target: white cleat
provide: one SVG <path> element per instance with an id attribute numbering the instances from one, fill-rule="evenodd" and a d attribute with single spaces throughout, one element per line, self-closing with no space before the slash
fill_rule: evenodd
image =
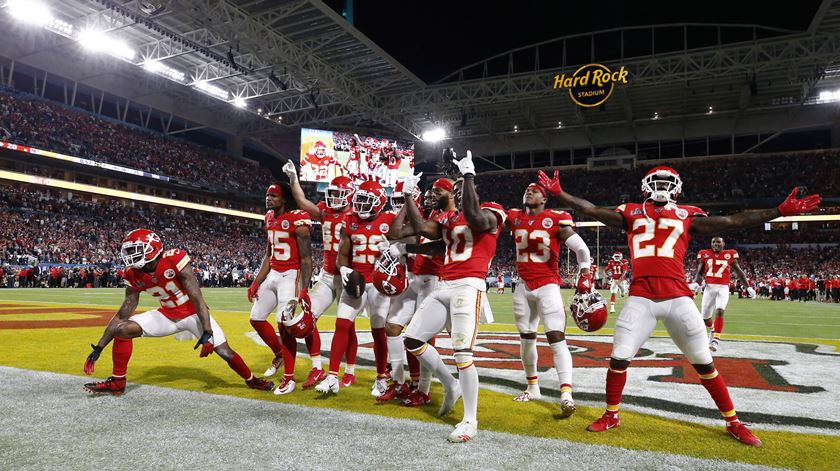
<path id="1" fill-rule="evenodd" d="M 615 313 L 616 311 L 614 305 L 610 307 L 610 311 L 608 312 L 612 313 Z"/>
<path id="2" fill-rule="evenodd" d="M 271 364 L 265 372 L 263 376 L 268 377 L 275 375 L 280 368 L 283 364 L 283 359 L 282 355 L 277 355 L 273 360 Z"/>
<path id="3" fill-rule="evenodd" d="M 717 339 L 712 339 L 709 345 L 709 348 L 711 352 L 717 352 L 719 348 L 719 340 Z"/>
<path id="4" fill-rule="evenodd" d="M 388 389 L 387 378 L 377 378 L 374 383 L 371 391 L 371 395 L 377 398 L 383 395 L 386 391 Z"/>
<path id="5" fill-rule="evenodd" d="M 560 402 L 561 414 L 561 418 L 565 418 L 569 417 L 575 413 L 576 409 L 573 398 L 571 393 L 567 392 L 562 392 Z"/>
<path id="6" fill-rule="evenodd" d="M 517 395 L 512 399 L 516 402 L 526 402 L 540 400 L 542 399 L 541 393 L 537 391 L 531 392 L 526 390 Z"/>
<path id="7" fill-rule="evenodd" d="M 314 387 L 315 391 L 321 394 L 330 394 L 328 393 L 337 394 L 340 388 L 339 382 L 337 377 L 333 375 L 328 375 L 325 379 L 320 382 L 317 386 Z"/>
<path id="8" fill-rule="evenodd" d="M 448 441 L 452 443 L 465 443 L 472 439 L 477 433 L 477 422 L 469 421 L 464 420 L 456 425 L 455 429 L 450 434 L 448 437 Z"/>
<path id="9" fill-rule="evenodd" d="M 462 396 L 462 391 L 460 385 L 460 383 L 456 381 L 455 386 L 452 390 L 445 390 L 444 397 L 443 401 L 437 415 L 439 418 L 451 412 L 459 398 L 463 397 Z"/>
<path id="10" fill-rule="evenodd" d="M 285 379 L 274 389 L 273 394 L 276 395 L 283 395 L 288 394 L 292 392 L 296 389 L 296 382 L 292 379 Z"/>

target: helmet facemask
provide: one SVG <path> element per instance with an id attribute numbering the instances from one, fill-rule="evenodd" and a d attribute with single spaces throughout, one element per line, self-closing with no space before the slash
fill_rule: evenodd
<path id="1" fill-rule="evenodd" d="M 682 183 L 679 175 L 670 171 L 662 169 L 645 176 L 643 179 L 641 188 L 643 193 L 647 195 L 647 198 L 652 200 L 657 203 L 670 204 L 676 204 L 676 200 L 682 189 Z"/>
<path id="2" fill-rule="evenodd" d="M 390 199 L 390 203 L 392 207 L 393 211 L 398 212 L 402 209 L 405 204 L 406 200 L 404 193 L 397 193 L 399 194 L 392 195 Z"/>
<path id="3" fill-rule="evenodd" d="M 364 219 L 371 217 L 376 212 L 376 208 L 380 203 L 380 199 L 377 195 L 364 191 L 360 190 L 355 193 L 353 200 L 353 209 L 358 215 Z"/>
<path id="4" fill-rule="evenodd" d="M 338 210 L 342 209 L 348 205 L 348 198 L 353 190 L 348 188 L 343 188 L 331 186 L 326 189 L 326 202 L 329 209 Z"/>
<path id="5" fill-rule="evenodd" d="M 156 259 L 157 255 L 151 259 L 147 259 L 146 256 L 155 250 L 149 242 L 137 241 L 127 241 L 122 244 L 120 254 L 122 260 L 126 267 L 132 267 L 138 269 L 143 268 L 146 264 Z"/>

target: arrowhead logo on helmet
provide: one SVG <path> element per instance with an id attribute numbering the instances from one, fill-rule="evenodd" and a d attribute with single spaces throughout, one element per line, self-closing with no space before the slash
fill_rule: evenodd
<path id="1" fill-rule="evenodd" d="M 680 194 L 682 189 L 682 181 L 677 171 L 670 167 L 664 166 L 658 166 L 651 169 L 645 176 L 642 181 L 641 190 L 645 196 L 655 202 L 676 204 L 676 200 Z"/>
<path id="2" fill-rule="evenodd" d="M 333 179 L 325 191 L 326 203 L 329 208 L 335 210 L 341 210 L 348 206 L 352 203 L 352 197 L 355 190 L 352 179 L 346 176 L 338 176 Z"/>
<path id="3" fill-rule="evenodd" d="M 386 200 L 385 192 L 381 184 L 375 181 L 364 181 L 358 188 L 353 196 L 352 202 L 354 211 L 363 219 L 367 219 L 379 213 L 384 207 Z"/>
<path id="4" fill-rule="evenodd" d="M 126 235 L 121 246 L 120 255 L 126 267 L 130 267 L 140 269 L 148 263 L 154 261 L 161 253 L 163 249 L 161 238 L 155 233 L 147 229 L 135 229 Z"/>
<path id="5" fill-rule="evenodd" d="M 373 283 L 375 288 L 381 293 L 386 296 L 397 296 L 404 292 L 408 285 L 407 273 L 406 266 L 401 262 L 400 257 L 395 257 L 387 250 L 385 250 L 375 264 L 373 274 Z"/>
<path id="6" fill-rule="evenodd" d="M 574 295 L 570 303 L 570 308 L 574 322 L 580 329 L 586 332 L 594 332 L 602 328 L 607 321 L 608 315 L 606 306 L 600 294 L 596 292 L 580 294 Z"/>
<path id="7" fill-rule="evenodd" d="M 315 322 L 310 307 L 305 303 L 298 304 L 297 300 L 290 300 L 283 309 L 282 314 L 282 323 L 288 332 L 297 338 L 304 338 L 310 336 L 314 330 Z M 299 313 L 298 311 L 297 307 L 300 307 Z"/>

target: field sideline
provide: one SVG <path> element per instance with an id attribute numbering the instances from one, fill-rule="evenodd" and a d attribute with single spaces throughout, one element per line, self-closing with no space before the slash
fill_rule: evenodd
<path id="1" fill-rule="evenodd" d="M 759 450 L 749 449 L 726 437 L 720 425 L 637 412 L 630 405 L 623 410 L 621 428 L 604 434 L 590 434 L 583 429 L 602 412 L 597 400 L 584 400 L 576 415 L 567 420 L 555 420 L 556 405 L 548 401 L 514 405 L 504 387 L 482 390 L 479 413 L 481 429 L 559 440 L 689 456 L 704 459 L 717 459 L 796 469 L 833 469 L 831 462 L 840 450 L 840 436 L 756 428 L 766 445 Z M 17 289 L 0 292 L 0 365 L 79 376 L 89 343 L 97 341 L 105 321 L 122 301 L 122 289 L 76 290 Z M 407 410 L 394 404 L 375 404 L 368 392 L 373 374 L 368 370 L 359 371 L 359 383 L 333 398 L 323 399 L 306 390 L 280 398 L 244 388 L 238 378 L 216 358 L 199 359 L 189 344 L 168 339 L 144 339 L 137 341 L 128 374 L 131 383 L 235 397 L 407 419 L 440 424 L 433 414 L 437 407 Z M 728 355 L 752 348 L 757 341 L 778 342 L 815 355 L 802 357 L 818 370 L 822 361 L 834 361 L 840 348 L 840 308 L 836 305 L 733 299 L 727 311 L 723 352 Z M 270 353 L 246 336 L 251 330 L 246 312 L 249 308 L 244 289 L 207 289 L 204 293 L 214 315 L 225 330 L 231 344 L 258 373 L 270 362 Z M 498 323 L 480 328 L 482 332 L 514 332 L 510 294 L 496 295 L 492 288 L 489 297 Z M 580 375 L 593 391 L 580 391 L 582 397 L 602 397 L 603 369 L 591 368 Z M 803 389 L 804 397 L 811 399 L 822 394 L 833 408 L 840 398 L 828 385 L 823 393 L 813 394 Z M 794 386 L 813 384 L 780 366 L 773 366 Z M 110 373 L 110 353 L 105 351 L 94 376 L 105 377 Z M 515 383 L 522 371 L 503 370 L 495 384 Z M 687 379 L 673 384 L 675 394 L 700 388 Z M 762 394 L 789 394 L 790 387 L 770 380 L 770 391 Z M 296 372 L 299 380 L 305 376 L 310 364 L 305 355 L 299 359 Z M 749 405 L 749 389 L 732 387 L 737 408 L 741 397 Z M 556 388 L 556 378 L 540 367 L 545 389 Z M 839 373 L 825 364 L 825 382 L 840 381 Z M 332 331 L 333 319 L 325 318 L 318 323 L 321 330 Z M 153 299 L 143 294 L 140 309 L 157 306 Z M 587 343 L 579 330 L 569 327 L 569 336 Z M 444 422 L 454 424 L 460 416 L 460 406 Z M 14 437 L 5 436 L 0 443 L 14 447 Z M 469 447 L 481 447 L 481 433 Z M 328 332 L 321 350 L 329 353 Z M 126 394 L 145 394 L 142 386 Z M 365 319 L 357 323 L 360 330 L 367 329 Z M 432 396 L 440 397 L 439 385 L 435 385 Z M 749 353 L 760 360 L 762 352 L 756 350 Z M 498 344 L 510 344 L 506 337 L 499 337 Z M 824 416 L 815 408 L 812 417 Z M 609 333 L 614 316 L 603 333 Z M 749 342 L 725 342 L 735 338 Z M 601 390 L 596 388 L 599 374 Z M 668 355 L 657 353 L 652 358 Z"/>

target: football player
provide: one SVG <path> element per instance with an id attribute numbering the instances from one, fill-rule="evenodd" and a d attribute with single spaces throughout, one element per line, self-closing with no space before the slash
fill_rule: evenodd
<path id="1" fill-rule="evenodd" d="M 317 141 L 313 147 L 313 152 L 306 154 L 305 164 L 308 163 L 308 172 L 313 180 L 318 181 L 322 181 L 329 180 L 334 175 L 339 175 L 343 172 L 343 168 L 338 160 L 336 160 L 333 156 L 328 154 L 326 144 L 322 141 Z"/>
<path id="2" fill-rule="evenodd" d="M 85 374 L 90 375 L 103 349 L 113 340 L 113 375 L 105 380 L 85 384 L 84 389 L 91 394 L 105 394 L 120 395 L 125 391 L 127 366 L 133 350 L 133 337 L 163 337 L 186 331 L 199 338 L 194 349 L 201 348 L 199 356 L 203 358 L 215 351 L 238 374 L 242 377 L 250 388 L 269 391 L 275 386 L 272 382 L 263 378 L 256 378 L 241 357 L 229 347 L 224 333 L 214 318 L 210 315 L 190 263 L 191 259 L 185 251 L 178 249 L 164 251 L 162 241 L 158 234 L 146 229 L 137 229 L 128 233 L 121 245 L 120 255 L 126 267 L 124 274 L 127 285 L 123 303 L 106 327 L 104 333 L 87 358 L 84 367 Z M 160 308 L 132 316 L 139 302 L 140 294 L 143 290 L 159 300 Z"/>
<path id="3" fill-rule="evenodd" d="M 696 287 L 705 282 L 701 306 L 701 311 L 705 325 L 711 329 L 709 348 L 713 353 L 718 350 L 724 322 L 724 314 L 729 298 L 730 270 L 734 272 L 739 281 L 746 287 L 750 297 L 755 298 L 756 294 L 754 289 L 749 286 L 746 276 L 739 264 L 739 255 L 736 250 L 724 249 L 725 244 L 722 237 L 716 235 L 711 242 L 711 249 L 704 249 L 698 252 L 698 266 L 695 276 Z M 714 314 L 714 326 L 712 319 Z"/>
<path id="4" fill-rule="evenodd" d="M 297 209 L 287 211 L 291 190 L 280 184 L 273 184 L 266 190 L 265 203 L 267 211 L 264 218 L 267 235 L 266 251 L 259 271 L 248 289 L 247 298 L 253 304 L 250 314 L 250 322 L 260 337 L 276 355 L 265 375 L 270 376 L 276 373 L 281 363 L 285 363 L 283 380 L 273 392 L 278 395 L 287 394 L 295 390 L 294 370 L 297 346 L 296 338 L 285 331 L 282 322 L 282 313 L 290 302 L 310 306 L 308 289 L 312 268 L 310 232 L 312 223 L 307 212 Z M 320 364 L 320 341 L 310 337 L 307 341 L 308 345 L 318 344 L 318 348 L 310 350 L 314 364 Z M 273 327 L 266 319 L 274 310 L 282 342 L 281 347 Z"/>
<path id="5" fill-rule="evenodd" d="M 573 229 L 573 222 L 569 213 L 544 208 L 549 194 L 540 184 L 530 183 L 523 194 L 523 209 L 512 209 L 507 212 L 507 227 L 513 235 L 516 251 L 517 270 L 525 284 L 513 293 L 513 309 L 517 328 L 520 334 L 520 351 L 527 384 L 527 388 L 513 399 L 518 402 L 542 399 L 537 375 L 538 355 L 536 342 L 539 322 L 543 322 L 546 337 L 552 350 L 555 368 L 558 375 L 561 393 L 560 404 L 563 418 L 574 413 L 575 407 L 572 395 L 572 358 L 565 339 L 566 318 L 560 286 L 559 261 L 560 244 L 565 244 L 574 253 L 579 267 L 578 294 L 591 292 L 592 282 L 590 271 L 590 252 L 584 241 Z"/>
<path id="6" fill-rule="evenodd" d="M 497 294 L 504 294 L 505 284 L 505 280 L 503 275 L 500 271 L 497 276 Z"/>
<path id="7" fill-rule="evenodd" d="M 761 441 L 739 420 L 725 383 L 714 366 L 701 316 L 692 298 L 693 294 L 685 280 L 684 257 L 691 236 L 713 234 L 756 226 L 779 216 L 789 216 L 811 211 L 819 206 L 821 199 L 817 194 L 797 199 L 798 187 L 776 208 L 746 211 L 726 216 L 708 217 L 700 208 L 676 204 L 682 188 L 681 177 L 672 167 L 659 166 L 650 170 L 642 180 L 643 202 L 622 204 L 613 211 L 597 207 L 589 201 L 565 193 L 561 188 L 557 171 L 552 180 L 540 171 L 540 182 L 564 203 L 580 213 L 598 220 L 607 226 L 627 231 L 633 275 L 629 296 L 623 306 L 615 324 L 612 352 L 606 382 L 606 410 L 601 418 L 589 425 L 588 431 L 602 432 L 620 425 L 618 412 L 630 362 L 644 342 L 649 338 L 658 320 L 662 320 L 671 337 L 693 366 L 726 422 L 726 429 L 736 440 L 751 446 L 761 446 Z"/>
<path id="8" fill-rule="evenodd" d="M 620 294 L 622 298 L 625 296 L 626 277 L 629 266 L 629 262 L 623 258 L 623 254 L 616 250 L 605 268 L 605 273 L 610 279 L 610 313 L 615 313 L 615 304 L 616 294 Z"/>
<path id="9" fill-rule="evenodd" d="M 299 207 L 307 212 L 313 220 L 321 222 L 323 246 L 323 271 L 312 289 L 310 296 L 313 317 L 317 320 L 340 295 L 342 287 L 336 263 L 342 228 L 346 217 L 350 211 L 350 206 L 355 189 L 350 178 L 346 176 L 340 176 L 333 179 L 325 191 L 325 200 L 316 204 L 308 200 L 298 180 L 294 164 L 289 161 L 284 165 L 283 170 L 290 180 L 292 195 Z M 349 338 L 346 353 L 346 363 L 344 373 L 339 383 L 342 388 L 355 384 L 355 369 L 358 344 L 354 321 L 350 327 Z M 326 374 L 322 367 L 319 354 L 317 363 L 313 360 L 313 366 L 303 388 L 310 389 L 325 378 Z M 320 352 L 320 340 L 316 328 L 312 338 L 317 341 L 317 350 L 314 344 L 310 349 L 310 356 Z"/>
<path id="10" fill-rule="evenodd" d="M 360 184 L 353 196 L 353 212 L 346 216 L 338 249 L 337 266 L 344 288 L 339 300 L 335 332 L 332 341 L 328 376 L 314 388 L 320 393 L 339 393 L 338 371 L 349 341 L 350 331 L 357 316 L 366 307 L 370 316 L 371 331 L 374 343 L 374 352 L 377 375 L 371 393 L 375 398 L 381 395 L 387 390 L 388 366 L 387 336 L 385 330 L 385 324 L 389 306 L 389 298 L 378 292 L 371 282 L 375 263 L 379 257 L 379 243 L 385 240 L 395 215 L 393 212 L 383 211 L 386 201 L 386 195 L 383 188 L 378 182 L 369 180 Z M 365 288 L 357 297 L 347 289 L 354 271 L 364 279 Z"/>
<path id="11" fill-rule="evenodd" d="M 467 442 L 477 433 L 477 407 L 479 384 L 478 374 L 473 361 L 473 349 L 486 293 L 485 277 L 496 248 L 496 242 L 506 218 L 504 209 L 496 203 L 479 203 L 474 181 L 475 171 L 470 151 L 463 159 L 454 161 L 463 177 L 453 190 L 458 211 L 441 213 L 426 221 L 412 200 L 406 201 L 407 217 L 416 233 L 431 240 L 443 239 L 445 247 L 445 260 L 440 280 L 435 290 L 423 303 L 407 327 L 405 334 L 405 345 L 409 352 L 418 357 L 425 368 L 429 368 L 444 385 L 445 394 L 438 415 L 443 416 L 451 411 L 459 397 L 464 397 L 464 417 L 447 438 L 452 442 Z M 435 348 L 426 342 L 440 331 L 450 326 L 451 340 L 460 381 L 453 377 Z M 406 191 L 416 186 L 417 177 L 409 176 L 406 180 Z"/>

